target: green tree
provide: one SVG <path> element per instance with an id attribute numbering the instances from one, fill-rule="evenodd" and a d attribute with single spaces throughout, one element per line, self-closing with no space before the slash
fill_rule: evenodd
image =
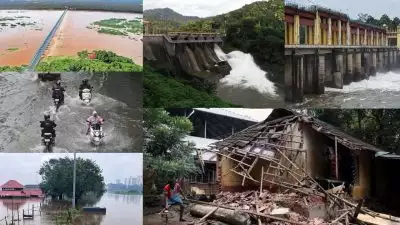
<path id="1" fill-rule="evenodd" d="M 187 117 L 173 117 L 168 114 L 168 112 L 160 108 L 148 108 L 144 110 L 144 124 L 145 142 L 143 151 L 144 153 L 144 165 L 146 169 L 154 169 L 157 175 L 154 180 L 157 190 L 161 190 L 162 186 L 166 184 L 167 180 L 172 178 L 183 177 L 195 172 L 198 171 L 193 154 L 195 151 L 194 145 L 183 140 L 186 135 L 189 135 L 192 130 L 192 123 Z M 149 187 L 144 187 L 144 192 L 149 191 Z"/>
<path id="2" fill-rule="evenodd" d="M 400 121 L 397 119 L 400 118 L 400 109 L 315 109 L 310 112 L 320 119 L 340 128 L 344 131 L 366 142 L 376 146 L 385 151 L 394 152 L 400 154 Z"/>
<path id="3" fill-rule="evenodd" d="M 56 198 L 63 199 L 64 196 L 72 199 L 73 183 L 73 159 L 67 158 L 51 159 L 43 163 L 39 171 L 42 178 L 41 188 L 43 189 L 46 194 Z M 102 171 L 100 168 L 94 161 L 88 159 L 76 158 L 76 201 L 79 202 L 85 195 L 93 195 L 99 198 L 104 194 L 105 190 L 104 177 L 101 175 Z"/>

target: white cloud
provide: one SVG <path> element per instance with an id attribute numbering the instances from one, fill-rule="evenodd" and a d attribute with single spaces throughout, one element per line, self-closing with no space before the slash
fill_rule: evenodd
<path id="1" fill-rule="evenodd" d="M 179 13 L 183 15 L 189 16 L 193 16 L 206 17 L 213 16 L 229 12 L 242 7 L 247 4 L 258 1 L 259 0 L 192 0 L 188 1 L 178 0 L 162 0 L 164 1 L 156 0 L 145 0 L 143 5 L 144 9 L 165 8 L 170 8 Z"/>

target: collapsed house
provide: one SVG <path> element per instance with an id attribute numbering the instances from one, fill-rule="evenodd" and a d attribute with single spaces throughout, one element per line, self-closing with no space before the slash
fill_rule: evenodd
<path id="1" fill-rule="evenodd" d="M 271 217 L 271 212 L 275 210 L 282 211 L 282 207 L 268 209 L 268 204 L 259 205 L 258 202 L 271 202 L 273 198 L 287 209 L 295 212 L 302 216 L 304 224 L 322 224 L 311 220 L 318 218 L 331 223 L 349 223 L 349 221 L 361 221 L 373 224 L 399 224 L 400 219 L 388 215 L 376 213 L 362 206 L 365 199 L 378 199 L 380 204 L 387 210 L 398 205 L 394 201 L 400 197 L 399 190 L 399 181 L 395 178 L 396 174 L 388 172 L 399 168 L 398 157 L 387 153 L 372 145 L 351 136 L 333 126 L 315 118 L 284 109 L 275 109 L 265 121 L 251 126 L 215 144 L 210 152 L 216 155 L 216 180 L 221 194 L 214 207 L 226 209 L 227 205 L 248 213 L 252 210 L 252 215 L 266 217 L 273 221 L 278 220 L 288 224 L 300 223 L 299 218 L 290 220 Z M 205 213 L 204 208 L 193 210 L 193 214 Z M 291 193 L 286 196 L 272 194 L 277 193 Z M 233 192 L 242 192 L 239 196 Z M 282 199 L 288 200 L 284 205 Z M 260 207 L 267 211 L 262 212 Z"/>

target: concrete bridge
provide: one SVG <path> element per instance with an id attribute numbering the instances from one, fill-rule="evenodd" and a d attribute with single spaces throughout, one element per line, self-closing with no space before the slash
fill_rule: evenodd
<path id="1" fill-rule="evenodd" d="M 31 60 L 30 64 L 28 68 L 28 71 L 33 71 L 39 62 L 45 51 L 46 50 L 57 31 L 63 20 L 68 11 L 68 8 L 66 8 L 52 29 L 46 37 L 41 45 L 35 53 Z"/>
<path id="2" fill-rule="evenodd" d="M 171 32 L 164 34 L 145 34 L 143 38 L 144 45 L 144 57 L 153 68 L 172 70 L 177 73 L 181 72 L 214 82 L 228 74 L 231 68 L 227 62 L 219 59 L 214 50 L 214 45 L 217 44 L 219 45 L 223 43 L 222 37 L 216 33 L 202 33 L 180 32 Z"/>
<path id="3" fill-rule="evenodd" d="M 399 67 L 399 51 L 397 46 L 388 46 L 388 33 L 386 29 L 350 20 L 348 16 L 344 14 L 330 10 L 314 7 L 306 8 L 302 8 L 292 5 L 285 5 L 285 12 L 285 97 L 287 101 L 295 102 L 299 102 L 303 101 L 304 94 L 323 94 L 326 86 L 341 89 L 344 84 L 348 84 L 354 81 L 360 81 L 376 74 L 377 71 L 385 71 Z"/>

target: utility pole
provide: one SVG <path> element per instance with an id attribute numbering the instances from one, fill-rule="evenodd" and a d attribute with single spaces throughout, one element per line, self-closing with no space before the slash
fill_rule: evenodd
<path id="1" fill-rule="evenodd" d="M 76 152 L 74 152 L 74 159 L 73 174 L 73 189 L 72 204 L 72 208 L 75 209 L 75 200 L 76 184 Z"/>

